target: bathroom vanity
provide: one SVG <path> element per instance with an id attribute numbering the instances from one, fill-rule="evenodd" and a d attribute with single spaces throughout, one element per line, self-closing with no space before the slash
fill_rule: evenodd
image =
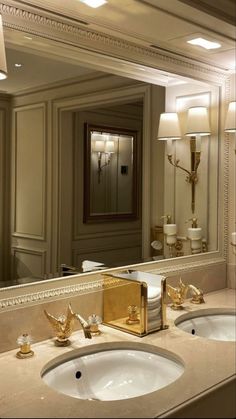
<path id="1" fill-rule="evenodd" d="M 102 333 L 89 340 L 85 339 L 82 331 L 74 332 L 71 337 L 72 346 L 64 347 L 56 347 L 52 339 L 37 343 L 32 346 L 35 355 L 28 359 L 16 359 L 16 350 L 5 352 L 0 355 L 1 380 L 0 385 L 0 418 L 26 417 L 40 418 L 132 418 L 151 418 L 160 417 L 164 418 L 219 417 L 235 417 L 235 391 L 236 387 L 235 370 L 235 342 L 208 339 L 187 333 L 176 326 L 180 317 L 185 315 L 194 317 L 194 312 L 211 313 L 235 313 L 235 290 L 223 289 L 205 294 L 205 304 L 195 305 L 186 300 L 183 311 L 173 311 L 168 307 L 167 311 L 168 329 L 150 334 L 142 338 L 105 326 L 101 326 Z M 91 351 L 96 353 L 97 349 L 112 350 L 118 345 L 136 350 L 144 348 L 181 363 L 184 372 L 174 381 L 164 387 L 141 396 L 118 400 L 107 401 L 79 399 L 57 392 L 42 380 L 42 371 L 59 356 L 66 359 L 73 353 L 79 356 Z"/>

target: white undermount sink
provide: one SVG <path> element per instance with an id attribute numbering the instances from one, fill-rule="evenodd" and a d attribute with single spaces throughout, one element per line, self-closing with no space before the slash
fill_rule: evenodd
<path id="1" fill-rule="evenodd" d="M 221 313 L 216 310 L 215 312 L 211 312 L 202 310 L 197 312 L 181 316 L 175 321 L 175 325 L 182 330 L 193 335 L 203 337 L 208 339 L 224 341 L 236 341 L 236 317 L 235 313 L 231 312 L 225 312 Z"/>
<path id="2" fill-rule="evenodd" d="M 54 389 L 58 392 L 72 397 L 81 399 L 105 401 L 126 399 L 136 397 L 150 393 L 160 389 L 168 385 L 178 379 L 184 373 L 184 367 L 180 360 L 170 352 L 161 350 L 151 345 L 144 344 L 119 342 L 110 344 L 96 344 L 79 350 L 75 350 L 56 358 L 44 367 L 42 374 L 42 378 L 46 384 Z"/>

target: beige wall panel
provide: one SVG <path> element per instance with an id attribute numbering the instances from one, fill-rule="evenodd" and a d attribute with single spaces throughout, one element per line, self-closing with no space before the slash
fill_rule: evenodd
<path id="1" fill-rule="evenodd" d="M 81 267 L 81 262 L 86 259 L 92 260 L 104 263 L 107 267 L 120 266 L 139 262 L 142 256 L 141 235 L 141 231 L 134 232 L 128 231 L 128 233 L 123 231 L 114 235 L 104 235 L 99 237 L 98 235 L 89 236 L 80 240 L 74 241 L 72 245 L 73 247 L 72 252 L 76 257 L 73 262 L 74 265 L 79 268 Z M 77 263 L 79 260 L 79 266 Z"/>
<path id="2" fill-rule="evenodd" d="M 130 264 L 138 263 L 140 261 L 142 253 L 142 249 L 140 245 L 135 247 L 134 245 L 130 247 L 126 247 L 107 249 L 93 249 L 90 251 L 88 250 L 84 253 L 81 252 L 79 253 L 74 252 L 73 259 L 73 265 L 81 269 L 82 261 L 87 260 L 104 263 L 106 267 L 111 268 L 111 267 L 124 266 Z"/>
<path id="3" fill-rule="evenodd" d="M 17 278 L 38 277 L 38 279 L 42 278 L 45 270 L 45 251 L 39 251 L 28 249 L 13 249 L 13 267 L 14 277 Z"/>
<path id="4" fill-rule="evenodd" d="M 15 234 L 30 236 L 36 239 L 43 239 L 45 232 L 45 162 L 45 143 L 46 139 L 45 134 L 45 105 L 38 105 L 38 106 L 21 109 L 15 113 L 15 181 Z"/>

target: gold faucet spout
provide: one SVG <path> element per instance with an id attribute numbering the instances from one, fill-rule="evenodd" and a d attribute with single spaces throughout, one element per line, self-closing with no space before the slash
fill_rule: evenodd
<path id="1" fill-rule="evenodd" d="M 182 305 L 187 297 L 188 292 L 190 291 L 192 297 L 191 302 L 195 304 L 198 304 L 205 303 L 202 290 L 191 284 L 189 284 L 185 285 L 180 278 L 178 287 L 173 287 L 168 284 L 167 287 L 167 291 L 168 295 L 172 301 L 171 309 L 178 310 L 184 309 Z"/>
<path id="2" fill-rule="evenodd" d="M 195 304 L 200 304 L 205 302 L 204 299 L 203 295 L 203 291 L 195 286 L 189 283 L 188 288 L 191 292 L 192 296 L 191 302 Z"/>
<path id="3" fill-rule="evenodd" d="M 82 327 L 84 334 L 85 338 L 91 339 L 92 337 L 91 331 L 90 329 L 90 325 L 88 323 L 82 316 L 77 313 L 75 313 L 75 317 L 80 323 Z"/>
<path id="4" fill-rule="evenodd" d="M 62 315 L 58 317 L 53 316 L 44 309 L 44 313 L 51 324 L 53 328 L 56 333 L 56 337 L 55 344 L 58 346 L 66 346 L 71 344 L 69 337 L 72 333 L 75 319 L 79 320 L 83 330 L 85 338 L 91 339 L 92 337 L 91 333 L 90 326 L 80 314 L 74 313 L 72 309 L 71 304 L 69 304 L 66 315 Z"/>

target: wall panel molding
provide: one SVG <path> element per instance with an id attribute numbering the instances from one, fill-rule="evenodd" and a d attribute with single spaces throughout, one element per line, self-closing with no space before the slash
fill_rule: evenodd
<path id="1" fill-rule="evenodd" d="M 23 263 L 25 257 L 29 256 L 28 260 L 31 260 L 32 264 L 32 266 L 35 266 L 37 258 L 38 260 L 37 264 L 39 268 L 38 276 L 44 277 L 43 276 L 45 271 L 46 261 L 46 250 L 41 250 L 16 246 L 18 247 L 12 247 L 12 262 L 13 266 L 12 268 L 14 279 L 17 275 L 17 270 L 19 269 L 23 271 L 24 271 L 24 265 L 21 269 L 21 266 L 17 267 L 17 263 Z M 29 270 L 30 262 L 27 264 L 27 268 L 26 271 L 30 271 Z M 29 276 L 30 276 L 30 272 L 29 272 Z"/>
<path id="2" fill-rule="evenodd" d="M 46 213 L 47 209 L 46 204 L 47 174 L 47 107 L 46 103 L 39 103 L 37 104 L 24 106 L 13 109 L 13 160 L 13 206 L 14 210 L 12 222 L 13 229 L 12 236 L 20 238 L 28 238 L 42 241 L 46 240 Z M 36 167 L 35 176 L 28 178 L 26 171 L 29 164 L 33 170 L 35 166 L 34 157 L 34 152 L 37 153 L 37 161 L 41 157 L 40 163 Z M 38 126 L 35 125 L 24 127 L 24 117 L 27 117 L 28 125 L 31 118 Z M 35 189 L 40 192 L 40 202 L 35 201 Z M 38 129 L 41 130 L 41 136 L 34 137 L 33 131 Z M 27 199 L 23 195 L 27 193 Z"/>

